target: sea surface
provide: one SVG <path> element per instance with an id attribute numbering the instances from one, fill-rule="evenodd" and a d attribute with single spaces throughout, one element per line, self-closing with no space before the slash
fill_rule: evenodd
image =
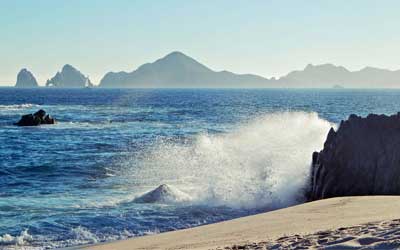
<path id="1" fill-rule="evenodd" d="M 0 249 L 47 249 L 108 241 L 202 225 L 284 207 L 303 202 L 312 152 L 321 149 L 328 130 L 353 113 L 364 116 L 370 113 L 394 114 L 400 111 L 400 90 L 352 90 L 340 89 L 324 90 L 312 89 L 308 90 L 248 89 L 229 90 L 219 89 L 50 89 L 43 88 L 33 89 L 0 88 Z M 183 201 L 179 199 L 160 203 L 139 203 L 134 199 L 162 184 L 168 184 L 191 199 Z M 22 115 L 34 112 L 42 108 L 57 119 L 58 124 L 36 127 L 18 127 L 13 125 Z"/>

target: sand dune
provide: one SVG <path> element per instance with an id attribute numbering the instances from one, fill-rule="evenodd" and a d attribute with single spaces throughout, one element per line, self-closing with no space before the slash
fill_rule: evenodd
<path id="1" fill-rule="evenodd" d="M 80 249 L 106 250 L 157 249 L 259 249 L 308 248 L 349 249 L 358 249 L 368 246 L 374 249 L 391 249 L 395 246 L 400 246 L 400 240 L 396 237 L 400 237 L 399 221 L 400 215 L 400 196 L 365 196 L 361 197 L 349 197 L 326 199 L 257 215 L 245 217 L 233 220 L 189 229 L 136 238 L 97 245 L 84 247 Z"/>

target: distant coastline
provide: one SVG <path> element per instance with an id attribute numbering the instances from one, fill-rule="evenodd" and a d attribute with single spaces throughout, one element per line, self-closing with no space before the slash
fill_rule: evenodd
<path id="1" fill-rule="evenodd" d="M 334 89 L 343 89 L 346 88 L 341 85 L 335 85 L 331 87 Z"/>
<path id="2" fill-rule="evenodd" d="M 400 70 L 393 71 L 389 70 L 370 67 L 366 67 L 358 71 L 350 71 L 343 67 L 330 64 L 315 65 L 309 64 L 302 70 L 293 71 L 279 78 L 267 78 L 252 74 L 238 74 L 227 71 L 215 71 L 204 65 L 192 58 L 180 52 L 173 52 L 152 63 L 147 63 L 130 72 L 109 72 L 105 74 L 98 85 L 93 84 L 87 75 L 82 73 L 71 65 L 67 64 L 49 80 L 44 85 L 48 87 L 67 88 L 89 88 L 93 87 L 112 88 L 332 88 L 336 89 L 351 88 L 400 88 Z M 19 73 L 17 79 L 16 87 L 37 87 L 44 86 L 37 83 L 33 73 L 26 69 L 22 69 Z"/>

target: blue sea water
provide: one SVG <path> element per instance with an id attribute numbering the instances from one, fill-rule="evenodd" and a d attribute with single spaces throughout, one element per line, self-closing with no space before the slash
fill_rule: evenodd
<path id="1" fill-rule="evenodd" d="M 218 89 L 47 89 L 43 88 L 33 89 L 0 88 L 0 249 L 46 249 L 107 241 L 202 225 L 283 207 L 302 202 L 301 194 L 306 182 L 312 152 L 320 149 L 329 129 L 353 113 L 360 115 L 375 113 L 393 114 L 400 110 L 400 90 L 299 90 L 255 89 L 228 90 Z M 135 202 L 134 198 L 162 184 L 169 184 L 190 196 L 192 201 L 149 204 Z M 13 125 L 21 115 L 34 112 L 42 108 L 56 118 L 58 124 L 36 127 L 18 127 Z"/>

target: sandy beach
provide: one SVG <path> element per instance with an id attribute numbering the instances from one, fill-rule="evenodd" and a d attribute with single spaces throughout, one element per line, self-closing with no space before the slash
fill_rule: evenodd
<path id="1" fill-rule="evenodd" d="M 367 247 L 374 249 L 389 249 L 400 245 L 400 231 L 399 227 L 400 209 L 400 196 L 363 196 L 361 197 L 351 197 L 335 198 L 317 201 L 274 211 L 224 222 L 171 232 L 96 245 L 86 246 L 79 249 L 108 250 L 151 249 L 272 249 L 295 248 L 359 249 Z"/>

